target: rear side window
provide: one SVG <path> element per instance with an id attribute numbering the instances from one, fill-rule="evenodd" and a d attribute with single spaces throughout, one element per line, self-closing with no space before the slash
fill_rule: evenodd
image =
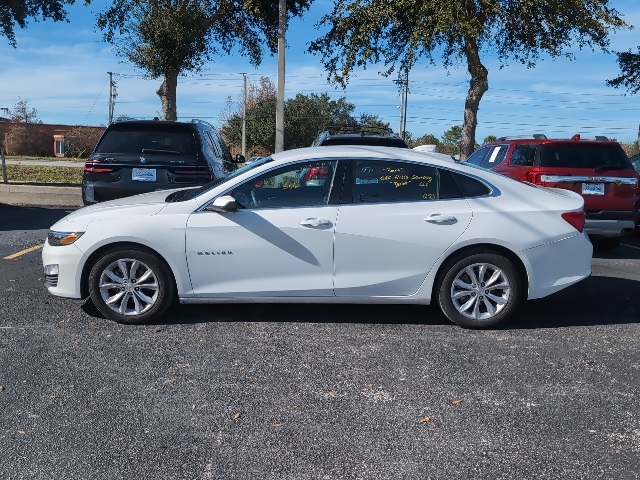
<path id="1" fill-rule="evenodd" d="M 474 178 L 472 178 L 466 175 L 455 172 L 450 172 L 458 187 L 462 196 L 469 198 L 487 195 L 491 193 L 491 189 L 484 183 Z"/>
<path id="2" fill-rule="evenodd" d="M 153 124 L 145 125 L 115 124 L 108 128 L 96 148 L 96 153 L 154 154 L 152 153 L 179 155 L 196 155 L 197 149 L 195 139 L 190 129 L 177 128 L 173 125 Z"/>
<path id="3" fill-rule="evenodd" d="M 468 163 L 479 166 L 483 168 L 490 169 L 503 162 L 505 158 L 508 149 L 508 145 L 492 145 L 482 147 L 472 154 L 467 160 Z"/>
<path id="4" fill-rule="evenodd" d="M 534 166 L 536 154 L 537 144 L 518 144 L 515 145 L 511 156 L 510 163 L 513 166 Z"/>
<path id="5" fill-rule="evenodd" d="M 222 158 L 222 151 L 220 146 L 217 141 L 217 139 L 215 139 L 210 131 L 206 131 L 205 133 L 205 137 L 209 147 L 213 152 L 216 158 Z"/>
<path id="6" fill-rule="evenodd" d="M 385 146 L 403 148 L 408 148 L 406 142 L 400 138 L 392 138 L 378 137 L 364 136 L 360 137 L 348 136 L 343 137 L 337 136 L 335 137 L 328 137 L 319 144 L 323 146 L 338 145 L 360 145 Z"/>
<path id="7" fill-rule="evenodd" d="M 618 144 L 560 143 L 552 143 L 540 145 L 540 154 L 539 165 L 545 167 L 561 167 L 584 168 L 594 169 L 606 166 L 621 169 L 631 169 L 632 167 L 623 149 Z"/>

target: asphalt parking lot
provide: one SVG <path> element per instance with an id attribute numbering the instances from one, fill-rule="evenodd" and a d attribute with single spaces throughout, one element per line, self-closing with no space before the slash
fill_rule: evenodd
<path id="1" fill-rule="evenodd" d="M 65 213 L 64 209 L 0 205 L 0 480 L 11 479 L 526 479 L 640 479 L 640 236 L 628 238 L 614 253 L 594 255 L 592 277 L 550 297 L 526 303 L 513 322 L 495 331 L 468 331 L 450 323 L 433 307 L 310 305 L 202 305 L 173 307 L 158 324 L 125 327 L 101 318 L 90 303 L 51 297 L 43 286 L 39 248 L 48 227 Z"/>

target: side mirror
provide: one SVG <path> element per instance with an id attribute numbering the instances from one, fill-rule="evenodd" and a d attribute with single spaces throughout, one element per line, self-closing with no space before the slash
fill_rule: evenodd
<path id="1" fill-rule="evenodd" d="M 235 158 L 235 162 L 238 163 L 245 163 L 246 161 L 246 160 L 245 156 L 241 154 L 237 154 Z"/>
<path id="2" fill-rule="evenodd" d="M 215 199 L 206 209 L 210 211 L 221 213 L 233 213 L 237 211 L 238 205 L 236 201 L 232 196 L 228 195 L 224 195 Z"/>

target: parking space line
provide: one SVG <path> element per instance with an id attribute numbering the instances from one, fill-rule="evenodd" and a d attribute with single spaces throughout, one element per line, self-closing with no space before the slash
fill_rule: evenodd
<path id="1" fill-rule="evenodd" d="M 43 243 L 15 253 L 10 255 L 3 258 L 5 260 L 12 260 L 26 254 L 44 247 L 44 244 L 45 243 Z"/>
<path id="2" fill-rule="evenodd" d="M 625 244 L 621 244 L 626 247 L 635 249 L 640 250 L 640 247 L 633 245 Z"/>

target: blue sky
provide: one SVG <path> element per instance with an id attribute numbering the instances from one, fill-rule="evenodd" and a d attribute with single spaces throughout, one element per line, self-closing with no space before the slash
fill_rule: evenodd
<path id="1" fill-rule="evenodd" d="M 17 49 L 12 49 L 5 37 L 0 37 L 0 108 L 12 108 L 21 98 L 37 109 L 39 119 L 46 123 L 77 125 L 104 125 L 108 122 L 109 72 L 113 72 L 118 87 L 114 115 L 141 118 L 160 116 L 160 102 L 155 92 L 162 80 L 144 79 L 141 72 L 114 55 L 111 45 L 103 43 L 95 26 L 95 14 L 108 3 L 98 0 L 88 7 L 78 4 L 68 8 L 70 23 L 41 22 L 30 21 L 26 29 L 16 29 Z M 557 138 L 579 133 L 583 136 L 605 135 L 626 142 L 637 140 L 640 121 L 640 94 L 631 96 L 605 85 L 605 81 L 619 75 L 615 55 L 588 51 L 577 51 L 574 61 L 542 59 L 533 70 L 513 63 L 501 69 L 495 59 L 486 56 L 482 58 L 489 71 L 489 90 L 481 101 L 476 139 L 481 142 L 487 135 L 522 135 L 541 133 Z M 376 114 L 398 131 L 400 119 L 400 95 L 394 77 L 382 77 L 374 65 L 355 74 L 346 90 L 328 84 L 319 57 L 306 53 L 308 43 L 319 35 L 314 26 L 321 15 L 330 11 L 333 1 L 317 0 L 304 18 L 292 20 L 288 34 L 285 96 L 289 98 L 298 93 L 326 92 L 337 98 L 343 96 L 356 106 L 356 113 Z M 464 102 L 468 85 L 468 76 L 464 64 L 448 71 L 422 61 L 410 72 L 407 105 L 407 129 L 415 137 L 430 133 L 438 137 L 454 125 L 462 125 Z M 178 115 L 180 119 L 203 118 L 218 126 L 228 98 L 239 101 L 244 72 L 250 81 L 257 83 L 262 75 L 277 80 L 277 57 L 266 55 L 260 67 L 253 68 L 245 57 L 235 55 L 216 59 L 200 74 L 180 78 L 177 93 Z M 616 32 L 611 38 L 611 49 L 615 51 L 635 50 L 640 43 L 640 3 L 636 0 L 612 0 L 612 4 L 636 29 Z"/>

